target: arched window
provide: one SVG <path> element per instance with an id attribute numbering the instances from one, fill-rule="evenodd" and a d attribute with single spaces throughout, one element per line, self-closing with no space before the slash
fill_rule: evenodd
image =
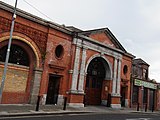
<path id="1" fill-rule="evenodd" d="M 21 47 L 17 45 L 14 45 L 14 43 L 11 47 L 10 51 L 9 62 L 10 63 L 11 63 L 19 65 L 29 66 L 29 59 L 28 55 L 25 50 Z M 1 48 L 0 51 L 0 61 L 5 62 L 6 56 L 6 54 L 8 46 L 5 46 Z"/>

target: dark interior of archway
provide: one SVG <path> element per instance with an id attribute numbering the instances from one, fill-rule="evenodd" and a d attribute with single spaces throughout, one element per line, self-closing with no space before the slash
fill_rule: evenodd
<path id="1" fill-rule="evenodd" d="M 100 88 L 102 84 L 101 84 L 103 79 L 105 78 L 105 70 L 104 65 L 101 58 L 97 58 L 93 59 L 90 63 L 88 67 L 87 74 L 87 79 L 88 77 L 92 77 L 92 79 L 93 81 L 96 80 L 95 82 L 91 82 L 93 83 L 92 87 L 99 87 Z M 87 81 L 86 86 L 86 87 L 90 87 L 89 86 L 91 87 L 89 84 L 88 82 L 90 81 Z"/>
<path id="2" fill-rule="evenodd" d="M 101 97 L 102 87 L 103 81 L 105 77 L 105 69 L 103 61 L 103 59 L 98 57 L 96 58 L 94 58 L 90 63 L 88 67 L 87 72 L 86 85 L 85 92 L 86 94 L 84 100 L 85 103 L 83 104 L 90 105 L 100 105 L 101 103 Z"/>
<path id="3" fill-rule="evenodd" d="M 10 51 L 9 62 L 10 63 L 16 64 L 19 65 L 29 66 L 29 58 L 27 52 L 21 47 L 17 45 L 12 44 Z M 5 46 L 1 48 L 0 51 L 0 61 L 5 62 L 7 50 L 8 46 Z"/>

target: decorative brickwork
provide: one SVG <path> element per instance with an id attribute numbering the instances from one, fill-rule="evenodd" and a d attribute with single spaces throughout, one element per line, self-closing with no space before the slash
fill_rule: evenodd
<path id="1" fill-rule="evenodd" d="M 46 49 L 47 33 L 45 33 L 41 31 L 35 29 L 31 27 L 21 24 L 16 22 L 15 24 L 14 31 L 17 32 L 24 34 L 32 39 L 37 45 L 41 51 L 42 52 L 44 53 Z M 11 20 L 1 17 L 0 18 L 0 33 L 2 33 L 10 31 L 11 24 Z"/>

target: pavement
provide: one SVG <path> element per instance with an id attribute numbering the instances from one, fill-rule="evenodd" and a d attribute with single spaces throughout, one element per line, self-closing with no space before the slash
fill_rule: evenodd
<path id="1" fill-rule="evenodd" d="M 5 117 L 22 116 L 45 115 L 49 115 L 66 114 L 71 114 L 94 113 L 120 113 L 124 114 L 131 113 L 150 114 L 155 114 L 153 113 L 160 114 L 160 112 L 158 111 L 153 111 L 155 112 L 150 111 L 144 112 L 146 111 L 136 111 L 136 108 L 132 109 L 130 108 L 126 108 L 114 109 L 109 107 L 103 106 L 86 106 L 82 108 L 83 107 L 71 107 L 67 106 L 65 111 L 64 109 L 63 111 L 63 106 L 59 105 L 40 105 L 38 111 L 36 111 L 36 107 L 35 105 L 27 104 L 0 104 L 0 117 Z"/>

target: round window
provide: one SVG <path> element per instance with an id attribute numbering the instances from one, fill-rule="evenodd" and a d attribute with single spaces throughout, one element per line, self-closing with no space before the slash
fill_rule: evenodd
<path id="1" fill-rule="evenodd" d="M 123 68 L 123 72 L 125 75 L 128 71 L 128 66 L 126 65 L 125 64 Z"/>
<path id="2" fill-rule="evenodd" d="M 58 45 L 55 50 L 55 54 L 57 58 L 61 58 L 63 54 L 64 50 L 62 45 Z"/>

